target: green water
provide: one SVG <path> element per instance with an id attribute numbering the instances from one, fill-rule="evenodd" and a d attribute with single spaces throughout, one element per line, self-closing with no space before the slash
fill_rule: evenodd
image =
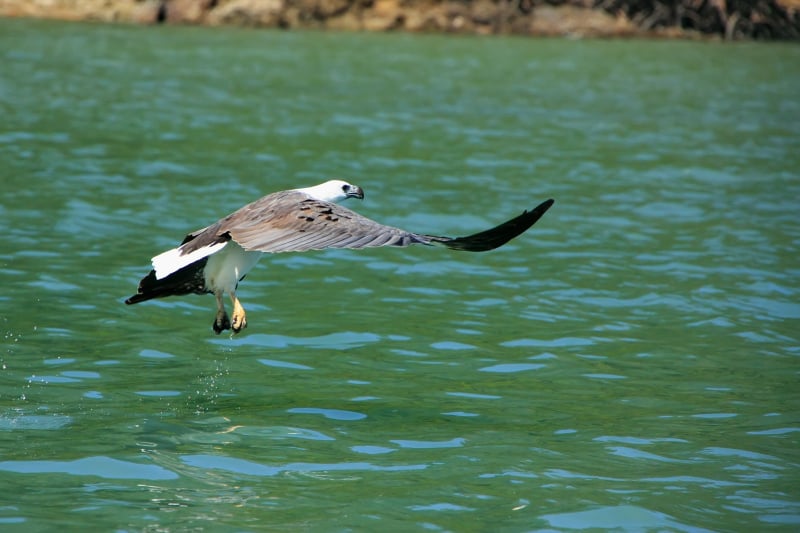
<path id="1" fill-rule="evenodd" d="M 591 527 L 627 531 L 795 531 L 800 525 L 800 264 L 800 47 L 783 45 L 621 41 L 617 42 L 274 32 L 224 29 L 124 27 L 3 20 L 0 24 L 0 325 L 0 529 L 12 531 L 72 530 L 129 531 L 566 531 Z M 124 306 L 153 257 L 184 236 L 270 191 L 315 184 L 335 175 L 364 187 L 367 199 L 349 206 L 383 222 L 422 232 L 457 235 L 479 231 L 553 196 L 557 204 L 528 234 L 490 254 L 466 254 L 428 247 L 266 256 L 240 287 L 250 327 L 237 337 L 213 335 L 214 298 L 195 296 Z"/>

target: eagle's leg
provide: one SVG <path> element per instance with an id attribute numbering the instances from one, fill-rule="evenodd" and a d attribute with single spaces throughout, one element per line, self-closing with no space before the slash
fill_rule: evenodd
<path id="1" fill-rule="evenodd" d="M 237 333 L 247 327 L 246 315 L 245 311 L 239 300 L 236 296 L 235 292 L 231 292 L 230 294 L 233 304 L 232 320 L 231 327 L 234 333 Z"/>
<path id="2" fill-rule="evenodd" d="M 223 297 L 223 291 L 215 291 L 215 295 L 217 306 L 217 312 L 215 320 L 212 327 L 215 333 L 219 334 L 223 331 L 231 328 L 231 324 L 224 306 Z"/>

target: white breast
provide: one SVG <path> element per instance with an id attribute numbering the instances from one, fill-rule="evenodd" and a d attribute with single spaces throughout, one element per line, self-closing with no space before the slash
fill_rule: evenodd
<path id="1" fill-rule="evenodd" d="M 263 254 L 256 251 L 246 251 L 239 245 L 233 241 L 229 241 L 221 250 L 209 256 L 204 273 L 207 288 L 213 291 L 221 289 L 229 293 L 234 292 L 238 283 L 256 264 Z"/>

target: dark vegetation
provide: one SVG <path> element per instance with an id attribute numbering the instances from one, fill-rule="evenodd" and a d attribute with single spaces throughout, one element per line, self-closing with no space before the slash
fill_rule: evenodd
<path id="1" fill-rule="evenodd" d="M 800 2 L 781 2 L 774 0 L 591 0 L 592 7 L 599 8 L 613 14 L 621 13 L 628 17 L 636 26 L 644 30 L 674 27 L 706 34 L 718 35 L 730 39 L 800 39 Z"/>

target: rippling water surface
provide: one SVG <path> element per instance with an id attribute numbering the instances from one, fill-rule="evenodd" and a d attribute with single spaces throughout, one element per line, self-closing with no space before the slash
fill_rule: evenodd
<path id="1" fill-rule="evenodd" d="M 632 531 L 792 531 L 800 527 L 800 342 L 800 209 L 800 47 L 783 45 L 664 42 L 605 42 L 101 26 L 0 20 L 1 325 L 0 421 L 0 528 L 30 531 L 60 527 L 108 530 L 524 531 L 596 528 Z M 334 175 L 364 186 L 366 200 L 350 205 L 369 217 L 417 231 L 459 235 L 483 229 L 553 196 L 557 204 L 529 233 L 489 255 L 423 248 L 325 252 L 267 257 L 240 287 L 251 326 L 238 337 L 212 335 L 213 298 L 197 296 L 124 306 L 152 257 L 184 236 L 267 192 L 320 182 Z"/>

